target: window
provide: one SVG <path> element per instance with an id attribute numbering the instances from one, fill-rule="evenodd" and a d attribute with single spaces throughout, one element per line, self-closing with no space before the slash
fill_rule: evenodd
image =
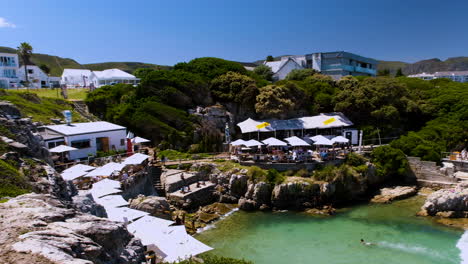
<path id="1" fill-rule="evenodd" d="M 125 145 L 125 139 L 121 139 L 120 141 L 120 145 L 123 146 Z"/>
<path id="2" fill-rule="evenodd" d="M 28 74 L 33 74 L 33 70 L 32 69 L 28 69 Z"/>
<path id="3" fill-rule="evenodd" d="M 71 144 L 72 147 L 79 149 L 89 148 L 91 145 L 90 146 L 90 141 L 89 139 L 87 140 L 82 140 L 72 141 Z"/>
<path id="4" fill-rule="evenodd" d="M 65 145 L 65 141 L 58 141 L 56 142 L 49 142 L 48 144 L 48 148 L 50 149 L 56 147 L 56 146 Z"/>

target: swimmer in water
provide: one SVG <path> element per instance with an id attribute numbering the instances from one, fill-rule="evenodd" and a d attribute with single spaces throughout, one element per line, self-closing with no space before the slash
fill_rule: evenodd
<path id="1" fill-rule="evenodd" d="M 366 242 L 365 243 L 364 239 L 361 239 L 360 242 L 361 244 L 367 246 L 371 246 L 376 245 L 374 243 Z"/>

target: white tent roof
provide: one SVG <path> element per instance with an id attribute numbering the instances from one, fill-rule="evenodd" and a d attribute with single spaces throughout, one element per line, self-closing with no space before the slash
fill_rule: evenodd
<path id="1" fill-rule="evenodd" d="M 144 232 L 147 226 L 151 226 L 158 227 L 162 229 L 163 229 L 174 223 L 173 221 L 147 215 L 133 222 L 127 226 L 128 230 L 133 233 L 139 230 Z M 139 228 L 142 227 L 144 228 Z"/>
<path id="2" fill-rule="evenodd" d="M 246 141 L 244 145 L 248 147 L 259 146 L 263 145 L 264 144 L 256 140 L 252 139 L 248 141 Z"/>
<path id="3" fill-rule="evenodd" d="M 309 138 L 314 141 L 314 145 L 333 145 L 333 141 L 332 141 L 324 136 L 320 135 L 319 135 Z"/>
<path id="4" fill-rule="evenodd" d="M 274 138 L 275 137 L 271 137 L 267 139 L 262 141 L 265 144 L 269 146 L 287 146 L 287 143 L 278 139 Z"/>
<path id="5" fill-rule="evenodd" d="M 99 167 L 87 174 L 86 176 L 92 177 L 97 176 L 110 176 L 114 171 L 118 171 L 120 172 L 125 166 L 125 164 L 110 162 L 101 167 Z"/>
<path id="6" fill-rule="evenodd" d="M 61 145 L 57 146 L 51 149 L 48 150 L 51 152 L 56 153 L 60 153 L 76 150 L 78 149 L 76 148 L 65 145 Z"/>
<path id="7" fill-rule="evenodd" d="M 160 251 L 164 253 L 164 261 L 172 263 L 189 258 L 189 257 L 197 255 L 207 251 L 212 250 L 212 248 L 205 245 L 187 234 L 184 226 L 172 226 L 166 227 L 142 223 L 135 225 L 136 221 L 128 226 L 129 231 L 141 240 L 144 245 L 149 245 L 153 244 L 157 246 Z"/>
<path id="8" fill-rule="evenodd" d="M 108 70 L 98 71 L 93 71 L 97 78 L 101 80 L 112 79 L 137 79 L 135 76 L 123 71 L 119 69 L 106 69 Z"/>
<path id="9" fill-rule="evenodd" d="M 95 199 L 97 203 L 101 205 L 106 208 L 106 211 L 109 208 L 113 208 L 125 206 L 129 205 L 129 203 L 120 195 L 110 195 Z"/>
<path id="10" fill-rule="evenodd" d="M 77 164 L 65 170 L 61 173 L 62 178 L 69 181 L 85 175 L 90 171 L 94 169 L 95 169 L 95 167 L 82 164 Z"/>
<path id="11" fill-rule="evenodd" d="M 140 164 L 149 158 L 149 157 L 150 156 L 139 153 L 137 153 L 125 159 L 122 163 L 122 164 L 127 165 L 135 165 Z"/>
<path id="12" fill-rule="evenodd" d="M 140 137 L 136 136 L 138 137 L 134 137 L 131 141 L 132 143 L 137 144 L 152 142 L 150 140 Z"/>
<path id="13" fill-rule="evenodd" d="M 245 145 L 246 141 L 245 141 L 242 139 L 238 139 L 232 142 L 231 143 L 232 146 L 236 146 Z"/>
<path id="14" fill-rule="evenodd" d="M 310 144 L 309 144 L 305 141 L 301 139 L 296 136 L 292 136 L 294 137 L 285 138 L 286 141 L 292 146 L 310 146 Z"/>
<path id="15" fill-rule="evenodd" d="M 337 112 L 332 113 L 322 114 L 315 116 L 311 116 L 299 118 L 284 120 L 261 120 L 257 121 L 249 118 L 246 120 L 237 124 L 240 128 L 242 133 L 257 132 L 269 132 L 283 130 L 317 129 L 329 128 L 338 127 L 345 127 L 353 125 L 353 123 L 341 113 Z M 261 129 L 257 129 L 257 126 L 265 122 L 267 122 L 271 125 Z"/>
<path id="16" fill-rule="evenodd" d="M 45 128 L 52 130 L 63 135 L 70 136 L 70 135 L 83 134 L 95 133 L 108 131 L 119 130 L 126 130 L 126 128 L 112 123 L 103 121 L 97 122 L 75 123 L 73 123 L 70 125 L 65 124 L 57 125 L 53 125 L 45 126 Z"/>
<path id="17" fill-rule="evenodd" d="M 333 138 L 330 140 L 334 143 L 348 143 L 349 141 L 349 139 L 342 136 L 337 136 Z"/>
<path id="18" fill-rule="evenodd" d="M 114 188 L 120 188 L 121 185 L 119 181 L 115 180 L 107 179 L 103 179 L 93 184 L 93 188 L 109 187 Z"/>
<path id="19" fill-rule="evenodd" d="M 93 184 L 92 189 L 90 190 L 92 195 L 95 200 L 99 199 L 99 198 L 107 195 L 114 194 L 122 192 L 119 188 L 120 188 L 120 182 L 113 180 L 105 179 Z"/>
<path id="20" fill-rule="evenodd" d="M 105 208 L 108 216 L 108 219 L 113 221 L 122 222 L 129 221 L 133 221 L 144 216 L 149 215 L 149 213 L 129 208 L 125 207 L 119 207 L 117 208 Z"/>

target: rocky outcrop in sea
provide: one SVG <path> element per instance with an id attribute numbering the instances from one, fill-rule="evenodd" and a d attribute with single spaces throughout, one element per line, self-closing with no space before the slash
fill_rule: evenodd
<path id="1" fill-rule="evenodd" d="M 373 197 L 371 200 L 372 203 L 389 203 L 395 200 L 399 200 L 407 198 L 417 194 L 418 190 L 415 186 L 396 186 L 398 187 L 388 188 L 383 188 L 381 189 L 379 194 Z"/>
<path id="2" fill-rule="evenodd" d="M 432 193 L 427 197 L 426 201 L 418 214 L 425 216 L 438 216 L 448 218 L 468 218 L 468 183 L 461 183 L 453 188 L 442 189 Z"/>

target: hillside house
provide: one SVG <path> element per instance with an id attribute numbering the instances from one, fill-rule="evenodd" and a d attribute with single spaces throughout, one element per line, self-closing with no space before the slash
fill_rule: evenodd
<path id="1" fill-rule="evenodd" d="M 40 133 L 45 143 L 46 148 L 50 149 L 60 145 L 66 145 L 78 149 L 69 152 L 69 159 L 73 160 L 85 158 L 91 155 L 94 156 L 99 151 L 107 152 L 112 150 L 115 151 L 122 151 L 127 149 L 126 140 L 126 128 L 115 124 L 103 121 L 98 122 L 76 123 L 44 126 Z"/>

